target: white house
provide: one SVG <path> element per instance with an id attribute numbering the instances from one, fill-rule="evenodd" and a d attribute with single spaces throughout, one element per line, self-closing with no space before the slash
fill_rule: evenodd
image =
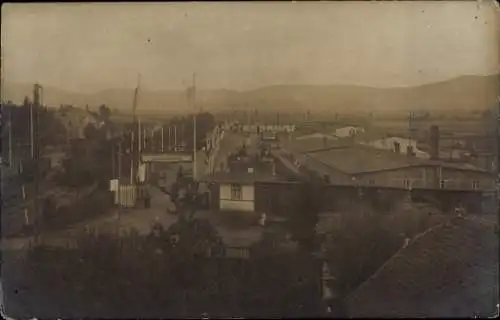
<path id="1" fill-rule="evenodd" d="M 240 181 L 237 180 L 233 181 L 219 181 L 220 195 L 219 204 L 220 210 L 243 211 L 253 212 L 255 207 L 255 191 L 254 182 L 249 179 L 243 179 Z"/>
<path id="2" fill-rule="evenodd" d="M 250 168 L 248 172 L 215 172 L 213 176 L 208 177 L 205 179 L 213 182 L 218 192 L 218 199 L 219 206 L 219 210 L 224 211 L 255 212 L 255 183 L 265 181 L 275 181 L 279 178 L 270 174 L 256 173 Z"/>
<path id="3" fill-rule="evenodd" d="M 345 127 L 339 128 L 335 130 L 334 135 L 339 138 L 345 138 L 358 135 L 358 134 L 363 133 L 365 132 L 364 128 L 351 126 L 349 126 Z"/>

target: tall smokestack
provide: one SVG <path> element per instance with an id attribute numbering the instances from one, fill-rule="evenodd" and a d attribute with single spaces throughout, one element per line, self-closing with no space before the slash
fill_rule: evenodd
<path id="1" fill-rule="evenodd" d="M 439 142 L 440 138 L 439 127 L 433 124 L 430 128 L 430 140 L 429 142 L 431 150 L 430 153 L 430 159 L 435 160 L 439 159 Z"/>

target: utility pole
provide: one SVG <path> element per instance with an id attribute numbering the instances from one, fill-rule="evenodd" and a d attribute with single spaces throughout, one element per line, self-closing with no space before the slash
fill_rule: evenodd
<path id="1" fill-rule="evenodd" d="M 172 140 L 171 136 L 172 136 L 171 132 L 171 130 L 172 132 L 171 127 L 169 122 L 168 131 L 168 151 L 171 151 L 172 149 Z"/>
<path id="2" fill-rule="evenodd" d="M 33 159 L 35 158 L 34 145 L 34 116 L 33 111 L 34 113 L 33 107 L 34 103 L 33 101 L 30 105 L 30 144 L 31 158 Z"/>
<path id="3" fill-rule="evenodd" d="M 130 174 L 130 184 L 133 185 L 134 183 L 134 169 L 133 171 L 134 159 L 135 154 L 133 151 L 133 146 L 135 141 L 134 140 L 134 133 L 132 130 L 131 137 L 131 148 L 130 157 L 131 161 Z"/>
<path id="4" fill-rule="evenodd" d="M 133 107 L 133 123 L 131 137 L 131 150 L 130 154 L 131 160 L 131 175 L 130 180 L 132 185 L 134 181 L 134 168 L 135 160 L 134 162 L 135 155 L 134 140 L 135 132 L 138 131 L 138 135 L 139 137 L 138 141 L 139 143 L 137 152 L 139 156 L 137 160 L 139 164 L 140 156 L 140 119 L 137 125 L 137 116 L 136 111 L 138 103 L 139 92 L 140 88 L 141 76 L 139 73 L 138 75 L 137 85 L 134 91 L 133 104 L 132 109 Z"/>
<path id="5" fill-rule="evenodd" d="M 164 127 L 162 124 L 161 133 L 161 151 L 163 154 L 164 150 Z"/>
<path id="6" fill-rule="evenodd" d="M 174 152 L 175 150 L 175 149 L 177 145 L 177 125 L 174 125 Z"/>
<path id="7" fill-rule="evenodd" d="M 118 185 L 117 194 L 118 202 L 117 223 L 117 235 L 119 235 L 120 228 L 121 212 L 122 201 L 121 196 L 121 167 L 122 147 L 122 142 L 120 139 L 118 146 Z"/>
<path id="8" fill-rule="evenodd" d="M 142 143 L 141 124 L 140 117 L 138 120 L 138 150 L 137 150 L 139 154 L 141 153 L 142 149 Z"/>
<path id="9" fill-rule="evenodd" d="M 197 178 L 197 159 L 196 155 L 197 151 L 196 128 L 196 122 L 197 114 L 195 98 L 196 94 L 196 82 L 195 84 L 196 79 L 196 75 L 194 72 L 193 76 L 192 99 L 192 105 L 195 110 L 195 113 L 193 117 L 193 179 L 196 180 Z"/>
<path id="10" fill-rule="evenodd" d="M 9 146 L 9 156 L 8 154 L 9 167 L 12 167 L 12 162 L 13 158 L 12 153 L 12 109 L 10 109 L 9 116 L 8 128 L 9 132 L 9 138 L 8 142 Z"/>
<path id="11" fill-rule="evenodd" d="M 30 111 L 31 127 L 31 150 L 32 158 L 35 164 L 35 189 L 34 204 L 35 222 L 36 226 L 35 231 L 35 241 L 39 242 L 38 241 L 40 232 L 42 228 L 41 224 L 43 223 L 43 216 L 40 217 L 40 213 L 38 209 L 39 185 L 40 172 L 41 168 L 39 161 L 40 149 L 39 151 L 38 143 L 35 142 L 35 132 L 38 128 L 38 110 L 42 104 L 40 100 L 40 90 L 43 88 L 37 83 L 34 85 L 33 100 Z"/>

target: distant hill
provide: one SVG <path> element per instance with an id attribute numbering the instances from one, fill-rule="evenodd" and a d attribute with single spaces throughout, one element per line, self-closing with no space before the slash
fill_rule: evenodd
<path id="1" fill-rule="evenodd" d="M 442 111 L 463 110 L 482 110 L 495 104 L 496 98 L 500 91 L 499 75 L 490 76 L 463 76 L 449 80 L 413 87 L 380 88 L 350 85 L 315 86 L 303 85 L 285 85 L 269 86 L 247 91 L 223 90 L 200 90 L 197 94 L 197 103 L 207 111 L 240 110 L 257 108 L 262 111 L 307 110 L 347 110 L 399 111 L 416 110 Z M 126 112 L 132 109 L 133 89 L 110 89 L 88 94 L 77 93 L 50 87 L 44 87 L 44 104 L 55 107 L 63 104 L 70 104 L 81 108 L 88 104 L 92 109 L 104 103 L 112 108 Z M 188 110 L 185 92 L 180 90 L 164 90 L 162 91 L 143 91 L 140 96 L 138 110 L 148 111 L 181 112 Z M 31 96 L 32 84 L 7 84 L 5 86 L 5 98 L 17 103 L 22 102 L 25 95 Z"/>

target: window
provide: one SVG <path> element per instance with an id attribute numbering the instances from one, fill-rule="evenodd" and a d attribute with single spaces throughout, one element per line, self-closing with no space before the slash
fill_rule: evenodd
<path id="1" fill-rule="evenodd" d="M 231 200 L 241 200 L 242 198 L 242 186 L 237 184 L 232 184 L 231 187 Z"/>
<path id="2" fill-rule="evenodd" d="M 369 185 L 374 185 L 375 184 L 375 180 L 373 179 L 369 179 Z"/>
<path id="3" fill-rule="evenodd" d="M 479 189 L 479 181 L 477 180 L 473 180 L 472 183 L 472 189 L 475 190 Z"/>
<path id="4" fill-rule="evenodd" d="M 443 189 L 445 188 L 445 180 L 440 180 L 440 188 Z"/>

